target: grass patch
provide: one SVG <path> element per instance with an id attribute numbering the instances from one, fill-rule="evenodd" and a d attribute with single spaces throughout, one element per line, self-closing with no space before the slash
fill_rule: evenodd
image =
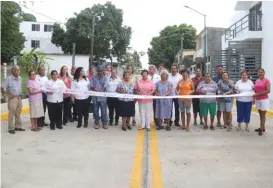
<path id="1" fill-rule="evenodd" d="M 20 72 L 20 75 L 22 79 L 22 97 L 25 98 L 26 98 L 27 94 L 27 88 L 26 86 L 28 78 L 28 73 L 27 71 L 22 69 Z M 1 73 L 1 78 L 0 82 L 2 83 L 3 80 L 4 82 L 4 75 L 2 71 Z M 8 72 L 7 76 L 12 75 L 10 74 L 12 73 Z"/>

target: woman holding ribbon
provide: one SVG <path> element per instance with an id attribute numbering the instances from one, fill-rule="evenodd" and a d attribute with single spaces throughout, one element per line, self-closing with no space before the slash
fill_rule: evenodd
<path id="1" fill-rule="evenodd" d="M 71 108 L 71 104 L 70 95 L 66 94 L 64 94 L 63 105 L 63 122 L 62 122 L 64 126 L 67 125 L 68 125 L 68 119 L 70 122 L 74 120 L 72 120 Z M 68 74 L 68 68 L 66 66 L 62 66 L 60 70 L 59 79 L 63 81 L 67 88 L 70 89 L 71 87 L 71 82 L 72 82 Z"/>
<path id="2" fill-rule="evenodd" d="M 240 131 L 241 129 L 241 123 L 245 123 L 246 125 L 245 131 L 249 131 L 248 126 L 248 125 L 250 121 L 252 106 L 253 101 L 253 97 L 251 96 L 241 96 L 243 97 L 238 97 L 236 98 L 237 114 L 237 118 L 238 128 L 235 130 Z M 241 72 L 241 80 L 237 81 L 235 85 L 235 90 L 236 88 L 237 93 L 250 92 L 252 92 L 254 88 L 254 85 L 252 81 L 248 79 L 248 74 L 246 71 L 242 71 L 244 72 Z"/>
<path id="3" fill-rule="evenodd" d="M 31 129 L 31 131 L 39 131 L 42 129 L 37 126 L 37 119 L 43 116 L 44 116 L 43 105 L 42 92 L 39 82 L 35 80 L 36 75 L 34 71 L 28 71 L 29 79 L 27 83 L 28 92 L 30 111 Z"/>
<path id="4" fill-rule="evenodd" d="M 255 92 L 256 94 L 254 96 L 256 100 L 256 107 L 258 110 L 260 117 L 260 128 L 256 129 L 255 131 L 259 133 L 260 136 L 262 136 L 265 131 L 266 113 L 267 110 L 269 110 L 270 104 L 268 95 L 270 92 L 270 82 L 269 80 L 265 78 L 265 73 L 264 69 L 260 69 L 258 73 L 259 75 L 259 79 L 256 80 L 254 88 L 255 88 Z"/>
<path id="5" fill-rule="evenodd" d="M 141 127 L 139 127 L 139 129 L 143 129 L 146 128 L 149 132 L 150 128 L 150 122 L 152 114 L 152 99 L 137 99 L 139 106 L 139 110 L 141 121 Z M 148 79 L 148 70 L 145 69 L 141 71 L 141 74 L 142 78 L 136 81 L 135 88 L 135 93 L 139 95 L 153 95 L 153 94 L 155 90 L 155 86 L 152 80 Z"/>
<path id="6" fill-rule="evenodd" d="M 188 98 L 179 98 L 179 106 L 181 114 L 182 124 L 182 126 L 178 129 L 188 131 L 190 130 L 189 125 L 190 127 L 191 115 L 191 107 L 192 99 Z M 181 72 L 183 78 L 179 81 L 176 90 L 179 96 L 180 95 L 191 95 L 194 91 L 194 85 L 191 79 L 189 79 L 189 72 L 187 69 L 183 69 Z M 186 119 L 185 117 L 185 112 L 187 117 Z M 186 123 L 186 128 L 185 126 Z"/>
<path id="7" fill-rule="evenodd" d="M 122 130 L 125 131 L 128 129 L 130 130 L 133 128 L 129 125 L 131 117 L 134 117 L 135 115 L 135 103 L 133 98 L 119 98 L 119 108 L 118 113 L 121 118 L 122 116 Z M 123 75 L 123 79 L 117 87 L 116 91 L 117 93 L 126 94 L 134 94 L 134 85 L 135 83 L 130 81 L 130 73 L 126 71 L 124 71 Z"/>
<path id="8" fill-rule="evenodd" d="M 88 126 L 89 110 L 88 112 L 89 102 L 88 98 L 89 96 L 90 95 L 86 94 L 83 93 L 88 91 L 88 89 L 89 83 L 85 75 L 85 71 L 84 71 L 83 67 L 78 67 L 75 72 L 74 79 L 72 83 L 71 88 L 73 90 L 75 90 L 76 94 L 72 95 L 71 94 L 71 98 L 72 104 L 75 104 L 76 110 L 78 114 L 78 123 L 77 128 L 81 128 L 82 126 L 82 118 L 84 115 L 84 128 L 87 128 Z"/>
<path id="9" fill-rule="evenodd" d="M 58 73 L 56 70 L 52 70 L 54 71 L 51 71 L 51 78 L 50 80 L 46 82 L 45 86 L 47 97 L 48 113 L 50 121 L 50 128 L 51 130 L 55 130 L 55 125 L 57 129 L 62 129 L 62 119 L 63 99 L 63 95 L 62 91 L 67 88 L 63 81 L 59 79 L 58 78 Z"/>
<path id="10" fill-rule="evenodd" d="M 229 97 L 227 96 L 232 94 L 235 92 L 234 83 L 232 80 L 229 80 L 229 75 L 227 72 L 223 72 L 222 77 L 222 78 L 218 83 L 218 94 L 221 95 L 226 95 L 227 97 L 225 97 L 219 98 L 220 111 L 223 112 L 224 126 L 220 128 L 227 128 L 227 131 L 231 131 L 232 129 L 232 115 L 233 99 L 234 101 L 233 97 Z"/>
<path id="11" fill-rule="evenodd" d="M 126 68 L 130 75 L 130 81 L 134 83 L 136 82 L 136 76 L 134 74 L 134 67 L 132 65 L 128 65 L 127 68 Z M 133 116 L 132 119 L 132 126 L 136 126 L 135 116 Z M 136 101 L 135 102 L 136 104 Z"/>
<path id="12" fill-rule="evenodd" d="M 162 122 L 163 124 L 163 119 L 167 120 L 166 124 L 167 122 L 166 130 L 169 131 L 171 130 L 170 125 L 170 121 L 172 110 L 172 100 L 174 99 L 169 98 L 165 99 L 157 99 L 156 102 L 155 118 L 158 120 L 158 125 L 157 130 L 163 129 Z M 172 89 L 172 84 L 168 79 L 169 74 L 167 70 L 162 70 L 160 74 L 161 78 L 161 80 L 156 83 L 156 88 L 155 95 L 158 96 L 169 96 L 173 94 Z"/>
<path id="13" fill-rule="evenodd" d="M 211 95 L 216 95 L 218 90 L 217 83 L 213 81 L 210 74 L 208 73 L 207 72 L 205 79 L 205 81 L 202 81 L 197 87 L 196 92 L 197 94 L 206 95 L 205 98 L 200 98 L 200 115 L 204 117 L 204 125 L 203 129 L 206 130 L 208 129 L 208 111 L 210 114 L 210 128 L 211 130 L 215 130 L 214 125 L 213 127 L 214 120 L 216 113 L 216 98 L 206 98 L 206 96 Z"/>

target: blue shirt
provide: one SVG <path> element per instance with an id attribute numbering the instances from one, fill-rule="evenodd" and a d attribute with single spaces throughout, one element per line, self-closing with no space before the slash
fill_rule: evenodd
<path id="1" fill-rule="evenodd" d="M 103 92 L 105 91 L 108 81 L 108 77 L 103 75 L 100 79 L 98 76 L 99 75 L 94 75 L 96 76 L 93 76 L 90 82 L 90 86 L 89 84 L 91 90 L 93 89 L 91 88 L 96 88 L 96 91 Z M 93 102 L 100 101 L 106 101 L 106 97 L 94 96 L 92 97 L 93 101 Z"/>
<path id="2" fill-rule="evenodd" d="M 215 82 L 216 82 L 217 85 L 220 79 L 221 80 L 222 80 L 222 76 L 220 75 L 221 76 L 217 75 L 215 76 L 211 79 Z"/>
<path id="3" fill-rule="evenodd" d="M 5 79 L 1 85 L 2 88 L 6 88 L 9 93 L 14 96 L 18 96 L 22 95 L 22 89 L 21 84 L 22 86 L 22 80 L 20 76 L 19 75 L 17 79 L 12 75 L 10 76 L 9 76 Z"/>

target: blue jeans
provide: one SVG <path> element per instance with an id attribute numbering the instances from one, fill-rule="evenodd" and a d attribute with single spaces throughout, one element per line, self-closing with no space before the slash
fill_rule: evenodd
<path id="1" fill-rule="evenodd" d="M 107 102 L 105 101 L 94 101 L 93 103 L 94 107 L 94 111 L 93 113 L 95 121 L 95 125 L 98 125 L 100 120 L 101 119 L 101 121 L 103 125 L 107 125 L 108 121 L 107 116 Z M 100 117 L 99 114 L 99 109 L 101 109 L 101 118 Z"/>

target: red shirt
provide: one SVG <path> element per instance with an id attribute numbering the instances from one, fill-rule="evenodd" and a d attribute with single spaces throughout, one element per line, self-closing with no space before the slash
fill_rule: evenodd
<path id="1" fill-rule="evenodd" d="M 200 77 L 199 79 L 195 76 L 193 79 L 192 77 L 192 81 L 194 84 L 195 91 L 196 91 L 197 88 L 199 84 L 203 81 L 205 81 L 205 78 L 204 77 Z M 196 94 L 194 91 L 194 93 L 192 94 Z"/>
<path id="2" fill-rule="evenodd" d="M 268 79 L 262 79 L 264 80 L 257 79 L 259 80 L 256 80 L 254 88 L 255 88 L 255 92 L 259 94 L 260 93 L 262 93 L 266 91 L 266 85 L 271 83 L 270 82 Z M 257 100 L 267 99 L 268 97 L 267 93 L 266 95 L 257 96 L 256 99 Z"/>

